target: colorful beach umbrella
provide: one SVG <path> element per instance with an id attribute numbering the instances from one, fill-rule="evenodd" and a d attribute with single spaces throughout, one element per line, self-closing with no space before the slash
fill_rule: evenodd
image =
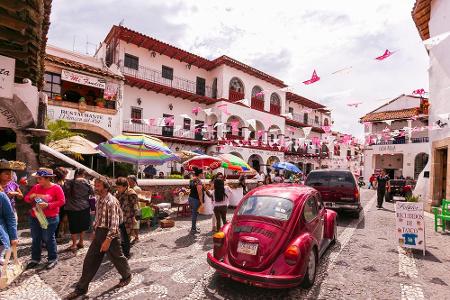
<path id="1" fill-rule="evenodd" d="M 197 153 L 192 151 L 185 150 L 181 150 L 176 152 L 175 151 L 175 156 L 176 155 L 180 158 L 181 162 L 184 162 L 196 156 L 197 156 L 201 155 Z"/>
<path id="2" fill-rule="evenodd" d="M 215 157 L 207 155 L 200 155 L 192 158 L 188 160 L 183 163 L 183 166 L 186 170 L 191 171 L 195 168 L 201 169 L 208 168 L 212 170 L 216 169 L 220 167 L 221 167 L 222 161 L 220 158 Z"/>
<path id="3" fill-rule="evenodd" d="M 286 170 L 295 173 L 303 173 L 297 166 L 291 163 L 285 162 L 277 162 L 273 164 L 272 167 L 277 170 Z"/>
<path id="4" fill-rule="evenodd" d="M 246 162 L 239 157 L 231 154 L 221 154 L 217 156 L 221 159 L 222 159 L 222 167 L 231 170 L 241 172 L 250 172 L 250 173 L 254 171 Z"/>
<path id="5" fill-rule="evenodd" d="M 139 134 L 122 134 L 98 145 L 97 149 L 103 152 L 106 157 L 114 161 L 123 162 L 139 165 L 143 164 L 146 165 L 161 165 L 170 161 L 180 160 L 161 140 L 147 135 Z"/>

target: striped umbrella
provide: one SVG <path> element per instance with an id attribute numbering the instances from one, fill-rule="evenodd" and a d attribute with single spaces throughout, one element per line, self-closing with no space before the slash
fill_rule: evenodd
<path id="1" fill-rule="evenodd" d="M 237 156 L 230 154 L 221 154 L 217 156 L 222 160 L 222 167 L 228 169 L 235 171 L 242 172 L 250 172 L 254 171 L 246 162 Z"/>
<path id="2" fill-rule="evenodd" d="M 212 170 L 216 169 L 220 167 L 221 167 L 222 161 L 220 158 L 210 156 L 206 155 L 200 155 L 192 158 L 188 160 L 183 163 L 183 166 L 186 170 L 191 171 L 195 168 L 202 169 L 206 168 L 210 168 Z"/>
<path id="3" fill-rule="evenodd" d="M 161 165 L 169 161 L 174 161 L 179 159 L 161 140 L 144 134 L 122 134 L 98 145 L 97 149 L 103 152 L 106 157 L 114 161 L 124 162 L 138 165 L 143 164 Z"/>

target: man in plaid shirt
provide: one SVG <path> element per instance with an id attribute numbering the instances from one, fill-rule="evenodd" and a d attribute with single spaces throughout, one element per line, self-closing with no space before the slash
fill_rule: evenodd
<path id="1" fill-rule="evenodd" d="M 119 224 L 122 223 L 123 217 L 119 201 L 109 192 L 110 186 L 109 182 L 104 178 L 99 178 L 95 180 L 95 190 L 98 196 L 96 203 L 96 213 L 94 225 L 94 238 L 89 248 L 85 258 L 81 277 L 76 286 L 75 290 L 64 299 L 74 299 L 87 293 L 89 284 L 97 272 L 102 262 L 105 253 L 108 253 L 109 258 L 122 277 L 117 287 L 123 287 L 130 283 L 131 279 L 131 271 L 127 260 L 122 251 L 119 236 Z"/>

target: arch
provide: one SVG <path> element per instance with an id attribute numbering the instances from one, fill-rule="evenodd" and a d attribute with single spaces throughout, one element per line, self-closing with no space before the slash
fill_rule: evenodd
<path id="1" fill-rule="evenodd" d="M 229 152 L 229 154 L 234 155 L 242 159 L 243 159 L 243 157 L 240 153 L 236 152 Z"/>
<path id="2" fill-rule="evenodd" d="M 264 163 L 262 158 L 260 155 L 256 154 L 252 154 L 249 158 L 248 160 L 248 164 L 254 169 L 258 172 L 262 169 Z"/>
<path id="3" fill-rule="evenodd" d="M 279 162 L 280 162 L 280 159 L 278 157 L 274 156 L 270 156 L 267 160 L 267 163 L 266 163 L 268 167 L 271 167 L 274 163 Z"/>
<path id="4" fill-rule="evenodd" d="M 215 113 L 211 113 L 211 114 L 206 116 L 207 131 L 209 135 L 210 134 L 213 135 L 214 139 L 217 139 L 217 135 L 218 131 L 217 127 L 214 127 L 214 125 L 218 122 L 218 118 L 216 114 Z"/>
<path id="5" fill-rule="evenodd" d="M 97 126 L 85 123 L 75 122 L 69 122 L 70 126 L 71 129 L 79 131 L 85 131 L 89 132 L 90 131 L 95 133 L 101 136 L 107 140 L 112 139 L 113 135 L 104 129 Z"/>
<path id="6" fill-rule="evenodd" d="M 245 122 L 239 116 L 233 115 L 229 117 L 226 123 L 227 135 L 243 137 L 243 129 L 241 129 L 245 126 Z M 235 122 L 237 122 L 237 128 L 232 125 Z"/>
<path id="7" fill-rule="evenodd" d="M 321 155 L 327 155 L 329 153 L 329 149 L 327 145 L 326 144 L 322 144 L 321 151 Z"/>
<path id="8" fill-rule="evenodd" d="M 268 129 L 268 136 L 273 143 L 274 138 L 275 139 L 279 137 L 278 136 L 282 134 L 281 129 L 276 125 L 271 125 Z"/>
<path id="9" fill-rule="evenodd" d="M 212 85 L 212 98 L 217 99 L 217 78 L 214 78 Z"/>
<path id="10" fill-rule="evenodd" d="M 251 97 L 260 100 L 264 100 L 264 96 L 263 89 L 259 86 L 255 85 L 252 89 Z"/>
<path id="11" fill-rule="evenodd" d="M 270 104 L 272 105 L 281 106 L 281 100 L 279 95 L 275 92 L 274 91 L 271 95 L 270 100 Z"/>
<path id="12" fill-rule="evenodd" d="M 233 77 L 230 81 L 229 87 L 230 91 L 234 91 L 235 92 L 244 94 L 245 92 L 244 84 L 243 84 L 242 80 L 237 77 Z"/>
<path id="13" fill-rule="evenodd" d="M 250 139 L 257 139 L 262 140 L 264 135 L 265 128 L 263 124 L 263 123 L 258 120 L 256 120 L 256 128 L 254 128 L 251 126 L 249 126 L 250 134 Z M 257 132 L 261 132 L 263 134 L 259 134 L 258 136 Z"/>
<path id="14" fill-rule="evenodd" d="M 418 153 L 415 157 L 414 164 L 414 178 L 416 181 L 422 171 L 425 167 L 428 162 L 429 156 L 427 153 L 421 152 L 422 153 Z"/>

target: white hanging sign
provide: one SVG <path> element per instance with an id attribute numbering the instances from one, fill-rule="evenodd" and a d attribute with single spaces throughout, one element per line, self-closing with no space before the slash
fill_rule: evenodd
<path id="1" fill-rule="evenodd" d="M 65 81 L 67 81 L 79 84 L 93 87 L 101 89 L 105 89 L 106 85 L 106 80 L 99 78 L 86 75 L 66 70 L 63 69 L 61 75 L 61 79 Z"/>

